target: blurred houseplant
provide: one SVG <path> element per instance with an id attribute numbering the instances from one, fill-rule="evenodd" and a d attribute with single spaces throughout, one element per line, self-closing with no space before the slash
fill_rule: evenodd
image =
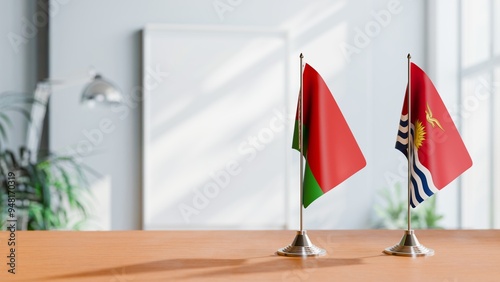
<path id="1" fill-rule="evenodd" d="M 18 219 L 18 228 L 30 230 L 78 229 L 88 216 L 84 198 L 90 194 L 86 173 L 91 169 L 77 162 L 73 156 L 66 156 L 51 154 L 34 162 L 29 150 L 22 146 L 18 149 L 17 153 L 6 148 L 5 143 L 9 137 L 8 133 L 13 127 L 9 112 L 15 112 L 24 116 L 27 120 L 31 122 L 29 107 L 37 102 L 32 99 L 18 94 L 0 93 L 0 177 L 1 219 L 0 223 L 3 227 L 8 218 L 7 205 L 9 194 L 7 182 L 9 171 L 15 175 L 15 192 L 9 196 L 15 198 L 16 207 L 15 214 Z"/>
<path id="2" fill-rule="evenodd" d="M 401 183 L 397 181 L 392 188 L 386 188 L 381 191 L 380 194 L 383 204 L 377 205 L 375 207 L 375 211 L 378 218 L 375 224 L 375 228 L 400 229 L 407 229 L 407 208 L 408 204 L 407 193 L 407 188 L 403 189 Z M 415 208 L 411 210 L 411 224 L 413 229 L 438 229 L 442 228 L 439 222 L 443 219 L 443 215 L 437 213 L 436 194 L 419 205 Z"/>

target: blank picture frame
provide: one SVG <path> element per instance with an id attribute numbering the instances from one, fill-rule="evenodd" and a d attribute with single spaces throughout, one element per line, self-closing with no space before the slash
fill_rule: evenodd
<path id="1" fill-rule="evenodd" d="M 288 208 L 289 163 L 291 151 L 291 129 L 293 125 L 289 107 L 289 47 L 287 33 L 283 31 L 242 27 L 150 24 L 143 31 L 143 104 L 142 115 L 143 137 L 142 143 L 143 191 L 143 230 L 164 229 L 281 229 L 286 227 Z"/>

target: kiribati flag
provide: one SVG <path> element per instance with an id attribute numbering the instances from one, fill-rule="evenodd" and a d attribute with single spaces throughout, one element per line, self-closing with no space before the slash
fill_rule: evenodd
<path id="1" fill-rule="evenodd" d="M 472 160 L 439 94 L 428 76 L 416 65 L 411 63 L 411 131 L 412 145 L 410 149 L 412 153 L 411 168 L 411 192 L 410 203 L 413 208 L 443 188 L 465 171 L 472 166 Z M 397 137 L 396 148 L 408 157 L 408 88 L 407 88 Z"/>

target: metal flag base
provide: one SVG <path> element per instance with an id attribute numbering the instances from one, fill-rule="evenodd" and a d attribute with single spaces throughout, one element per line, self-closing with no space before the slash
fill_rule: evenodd
<path id="1" fill-rule="evenodd" d="M 399 244 L 393 246 L 385 249 L 383 252 L 390 255 L 407 256 L 411 257 L 430 256 L 434 255 L 434 250 L 427 248 L 419 243 L 418 239 L 414 233 L 414 230 L 406 230 L 404 235 L 401 240 Z"/>
<path id="2" fill-rule="evenodd" d="M 286 247 L 282 248 L 277 251 L 277 254 L 283 256 L 301 257 L 316 256 L 322 256 L 326 254 L 326 251 L 314 245 L 310 240 L 305 230 L 301 231 L 297 231 L 297 235 L 296 235 L 294 240 L 291 244 Z"/>

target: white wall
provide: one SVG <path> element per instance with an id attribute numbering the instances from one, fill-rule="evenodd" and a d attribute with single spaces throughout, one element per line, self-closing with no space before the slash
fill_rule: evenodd
<path id="1" fill-rule="evenodd" d="M 397 175 L 403 156 L 394 149 L 395 138 L 406 82 L 406 53 L 411 52 L 415 62 L 425 68 L 424 1 L 396 1 L 389 19 L 376 24 L 377 13 L 388 9 L 389 0 L 365 1 L 361 4 L 357 1 L 230 1 L 220 0 L 176 1 L 66 0 L 52 20 L 50 27 L 50 68 L 52 77 L 71 77 L 82 73 L 91 65 L 113 81 L 123 90 L 129 106 L 118 111 L 102 108 L 90 110 L 78 104 L 80 89 L 76 86 L 54 94 L 51 99 L 50 142 L 53 149 L 67 149 L 69 145 L 76 151 L 83 152 L 85 162 L 102 174 L 94 190 L 98 201 L 96 215 L 101 217 L 96 228 L 109 229 L 141 229 L 141 126 L 140 99 L 135 98 L 141 82 L 141 30 L 148 23 L 196 24 L 282 28 L 290 32 L 292 54 L 304 53 L 308 62 L 316 68 L 327 82 L 352 129 L 368 162 L 367 167 L 347 181 L 318 200 L 315 207 L 307 208 L 305 215 L 306 228 L 313 229 L 333 228 L 340 229 L 369 228 L 373 214 L 373 207 L 377 190 L 388 185 L 386 175 Z M 113 132 L 105 133 L 98 128 L 103 119 L 112 123 Z M 345 56 L 340 47 L 351 45 L 352 56 Z M 361 39 L 360 30 L 371 29 L 372 35 Z M 218 13 L 213 4 L 229 9 Z M 296 96 L 297 81 L 289 95 Z M 297 201 L 291 199 L 292 206 Z"/>
<path id="2" fill-rule="evenodd" d="M 31 28 L 32 18 L 35 13 L 35 2 L 28 0 L 6 0 L 1 2 L 0 18 L 0 93 L 7 92 L 25 93 L 32 95 L 36 82 L 36 38 L 37 30 Z M 24 143 L 24 138 L 26 131 L 26 120 L 19 115 L 13 113 L 12 118 L 14 125 L 10 132 L 8 147 L 17 150 L 18 146 Z"/>

